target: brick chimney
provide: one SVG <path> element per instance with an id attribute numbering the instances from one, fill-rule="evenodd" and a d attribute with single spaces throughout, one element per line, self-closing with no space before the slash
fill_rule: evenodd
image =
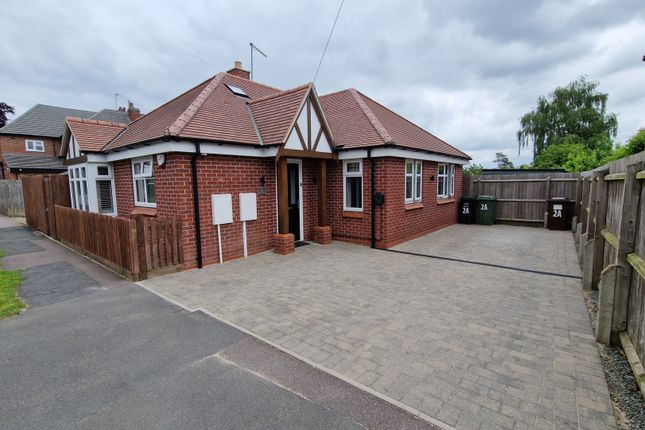
<path id="1" fill-rule="evenodd" d="M 240 61 L 235 61 L 234 63 L 234 67 L 226 72 L 230 74 L 244 79 L 250 80 L 250 72 L 242 68 L 242 62 Z"/>
<path id="2" fill-rule="evenodd" d="M 132 102 L 128 101 L 128 103 L 127 114 L 131 122 L 142 116 L 139 109 L 134 106 Z"/>

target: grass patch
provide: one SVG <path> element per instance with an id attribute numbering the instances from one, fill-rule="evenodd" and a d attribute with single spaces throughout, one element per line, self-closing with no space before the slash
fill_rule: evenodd
<path id="1" fill-rule="evenodd" d="M 25 307 L 25 303 L 17 297 L 17 291 L 22 279 L 19 271 L 11 270 L 5 270 L 0 267 L 0 319 L 4 319 L 19 314 L 21 310 Z M 0 250 L 0 259 L 5 254 Z"/>

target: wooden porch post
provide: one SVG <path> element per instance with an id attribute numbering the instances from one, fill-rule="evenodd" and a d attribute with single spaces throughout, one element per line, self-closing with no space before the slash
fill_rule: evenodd
<path id="1" fill-rule="evenodd" d="M 288 182 L 287 157 L 282 157 L 278 159 L 277 168 L 278 201 L 278 234 L 287 234 L 289 230 L 288 203 Z"/>
<path id="2" fill-rule="evenodd" d="M 328 222 L 327 213 L 327 189 L 326 160 L 320 158 L 318 168 L 319 166 L 318 179 L 318 226 L 327 226 Z"/>

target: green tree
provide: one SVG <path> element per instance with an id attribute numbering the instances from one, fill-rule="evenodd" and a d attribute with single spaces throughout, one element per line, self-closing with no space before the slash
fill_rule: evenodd
<path id="1" fill-rule="evenodd" d="M 587 148 L 579 137 L 575 136 L 570 136 L 563 139 L 557 144 L 551 145 L 544 149 L 536 158 L 534 164 L 535 168 L 562 168 L 570 172 L 579 172 L 593 169 L 605 163 L 605 161 L 610 152 L 604 148 L 592 150 Z"/>
<path id="2" fill-rule="evenodd" d="M 520 118 L 520 128 L 517 134 L 519 149 L 532 146 L 534 161 L 547 148 L 560 142 L 571 135 L 577 137 L 585 148 L 592 150 L 600 149 L 611 150 L 612 145 L 611 138 L 616 136 L 617 130 L 617 119 L 615 114 L 606 112 L 606 107 L 608 95 L 597 90 L 599 82 L 589 82 L 584 76 L 564 87 L 558 87 L 546 97 L 540 96 L 535 109 Z"/>
<path id="3" fill-rule="evenodd" d="M 480 164 L 475 163 L 467 166 L 464 166 L 463 171 L 464 175 L 481 175 L 483 172 L 483 166 Z"/>
<path id="4" fill-rule="evenodd" d="M 617 145 L 613 153 L 609 156 L 607 161 L 615 160 L 629 156 L 640 152 L 645 151 L 645 129 L 640 129 L 636 134 L 629 139 L 625 145 Z"/>
<path id="5" fill-rule="evenodd" d="M 7 104 L 3 102 L 0 102 L 0 128 L 5 126 L 6 125 L 8 121 L 7 114 L 13 114 L 16 112 L 15 111 L 14 107 Z"/>
<path id="6" fill-rule="evenodd" d="M 496 155 L 496 159 L 492 162 L 495 162 L 497 165 L 499 169 L 513 169 L 514 167 L 513 163 L 510 160 L 507 155 L 501 152 L 497 152 Z"/>

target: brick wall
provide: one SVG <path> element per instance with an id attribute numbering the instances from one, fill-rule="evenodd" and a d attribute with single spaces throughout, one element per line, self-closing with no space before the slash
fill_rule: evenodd
<path id="1" fill-rule="evenodd" d="M 271 249 L 273 236 L 277 231 L 275 159 L 228 156 L 203 156 L 198 159 L 199 191 L 203 265 L 218 263 L 219 258 L 216 226 L 212 225 L 211 194 L 232 193 L 234 223 L 221 226 L 223 256 L 225 261 L 243 257 L 242 225 L 239 219 L 239 192 L 257 192 L 258 220 L 247 222 L 248 253 L 253 254 Z M 376 163 L 376 190 L 385 193 L 385 205 L 376 209 L 376 235 L 378 247 L 388 247 L 454 223 L 457 216 L 457 203 L 461 190 L 461 167 L 456 167 L 455 199 L 444 204 L 438 204 L 436 197 L 437 163 L 424 161 L 422 200 L 421 207 L 411 210 L 404 202 L 404 174 L 405 160 L 394 158 L 377 158 Z M 180 216 L 182 220 L 185 264 L 186 269 L 197 266 L 193 207 L 192 178 L 190 164 L 191 156 L 187 154 L 167 154 L 165 166 L 160 167 L 153 161 L 157 201 L 157 215 L 161 217 Z M 342 161 L 328 161 L 328 215 L 334 238 L 368 245 L 370 241 L 370 160 L 363 160 L 363 212 L 343 212 Z M 313 240 L 315 228 L 318 224 L 318 160 L 303 160 L 303 211 L 305 240 Z M 129 216 L 134 207 L 131 160 L 114 162 L 116 197 L 119 216 Z M 262 175 L 265 179 L 265 195 L 260 196 L 258 190 Z"/>
<path id="2" fill-rule="evenodd" d="M 277 227 L 276 204 L 275 159 L 225 156 L 203 156 L 198 158 L 197 167 L 198 171 L 200 212 L 203 265 L 219 263 L 217 229 L 212 223 L 211 194 L 232 193 L 234 223 L 220 226 L 222 237 L 222 253 L 225 261 L 243 257 L 243 245 L 242 224 L 239 219 L 239 193 L 248 192 L 258 193 L 257 198 L 258 220 L 247 222 L 247 243 L 249 255 L 271 249 L 271 241 Z M 182 221 L 185 268 L 193 268 L 197 266 L 196 230 L 194 220 L 191 162 L 191 154 L 167 154 L 164 166 L 158 166 L 153 156 L 153 168 L 155 179 L 155 189 L 157 200 L 157 216 L 161 217 L 180 216 Z M 131 164 L 131 159 L 114 163 L 115 186 L 119 216 L 129 216 L 134 208 L 134 199 Z M 260 196 L 258 191 L 261 176 L 265 177 L 265 195 Z"/>
<path id="3" fill-rule="evenodd" d="M 113 172 L 115 183 L 115 193 L 118 216 L 125 217 L 129 217 L 134 207 L 134 197 L 132 177 L 131 159 L 113 162 Z"/>
<path id="4" fill-rule="evenodd" d="M 319 161 L 314 159 L 303 159 L 303 176 L 302 180 L 303 186 L 303 206 L 304 240 L 311 241 L 314 239 L 314 229 L 318 224 L 318 175 Z"/>
<path id="5" fill-rule="evenodd" d="M 405 160 L 397 158 L 376 158 L 375 163 L 375 190 L 385 193 L 385 205 L 376 208 L 375 221 L 376 247 L 389 247 L 455 223 L 457 216 L 457 203 L 461 195 L 462 168 L 456 165 L 455 178 L 455 199 L 443 200 L 440 205 L 436 198 L 437 190 L 437 162 L 424 161 L 422 175 L 422 202 L 413 206 L 404 204 L 405 183 L 404 178 Z M 343 212 L 343 188 L 342 161 L 331 162 L 328 169 L 329 183 L 328 202 L 333 235 L 335 239 L 343 240 L 365 244 L 369 244 L 371 235 L 371 204 L 370 161 L 364 158 L 363 163 L 363 212 Z"/>

